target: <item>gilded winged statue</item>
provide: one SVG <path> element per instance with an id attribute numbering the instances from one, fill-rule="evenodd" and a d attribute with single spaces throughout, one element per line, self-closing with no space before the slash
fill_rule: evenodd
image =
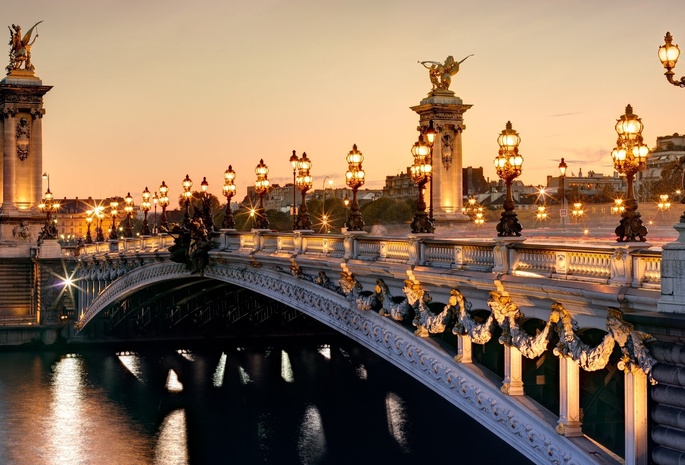
<path id="1" fill-rule="evenodd" d="M 38 36 L 37 32 L 32 42 L 31 37 L 34 30 L 42 21 L 39 21 L 22 36 L 21 26 L 13 24 L 8 28 L 10 31 L 10 50 L 9 54 L 10 58 L 10 62 L 6 69 L 9 75 L 10 71 L 22 69 L 22 65 L 25 70 L 32 71 L 36 68 L 31 64 L 31 48 Z"/>
<path id="2" fill-rule="evenodd" d="M 459 65 L 474 54 L 470 54 L 460 61 L 455 61 L 452 55 L 447 57 L 444 63 L 433 61 L 420 61 L 418 62 L 428 69 L 430 79 L 432 86 L 432 91 L 439 90 L 447 91 L 451 83 L 451 77 L 457 74 L 459 70 Z"/>

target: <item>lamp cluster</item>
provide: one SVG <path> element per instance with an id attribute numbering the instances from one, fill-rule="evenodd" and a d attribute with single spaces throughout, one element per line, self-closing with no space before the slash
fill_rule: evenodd
<path id="1" fill-rule="evenodd" d="M 426 203 L 424 197 L 425 184 L 431 180 L 432 176 L 432 169 L 431 148 L 428 143 L 424 140 L 424 133 L 419 135 L 418 140 L 413 146 L 411 150 L 413 158 L 413 163 L 410 169 L 410 174 L 412 181 L 418 186 L 418 193 L 417 210 L 411 225 L 411 229 L 412 233 L 434 233 L 434 224 L 432 220 L 426 212 Z"/>
<path id="2" fill-rule="evenodd" d="M 504 129 L 498 137 L 499 151 L 497 156 L 494 161 L 497 174 L 506 183 L 506 198 L 504 204 L 504 212 L 502 212 L 500 221 L 496 228 L 499 236 L 521 236 L 522 227 L 518 220 L 516 212 L 514 211 L 515 207 L 511 186 L 513 180 L 521 174 L 523 159 L 518 150 L 521 139 L 516 130 L 514 130 L 510 121 L 508 121 Z"/>
<path id="3" fill-rule="evenodd" d="M 295 156 L 295 161 L 291 160 L 296 171 L 295 186 L 301 193 L 301 204 L 294 219 L 293 230 L 311 230 L 311 222 L 306 203 L 306 193 L 313 187 L 313 179 L 311 175 L 311 170 L 312 164 L 305 151 L 298 159 L 293 150 L 293 156 Z"/>
<path id="4" fill-rule="evenodd" d="M 44 226 L 41 231 L 40 235 L 41 239 L 56 239 L 58 233 L 56 225 L 56 219 L 53 218 L 53 214 L 56 214 L 60 208 L 60 203 L 54 200 L 54 197 L 49 188 L 46 190 L 44 198 L 38 206 L 40 212 L 46 214 L 46 221 Z"/>
<path id="5" fill-rule="evenodd" d="M 356 144 L 353 144 L 353 148 L 348 154 L 346 158 L 348 165 L 348 169 L 346 172 L 346 185 L 351 188 L 353 193 L 353 197 L 351 203 L 351 212 L 349 217 L 346 222 L 347 231 L 362 231 L 364 226 L 357 198 L 357 191 L 365 182 L 365 173 L 362 167 L 364 156 L 358 149 Z"/>
<path id="6" fill-rule="evenodd" d="M 680 80 L 674 80 L 674 73 L 673 69 L 675 68 L 680 52 L 678 45 L 672 43 L 673 39 L 669 31 L 667 32 L 664 38 L 664 45 L 659 47 L 658 52 L 659 59 L 666 70 L 665 74 L 667 81 L 676 86 L 685 87 L 685 76 L 681 77 Z"/>
<path id="7" fill-rule="evenodd" d="M 255 191 L 259 196 L 259 204 L 256 212 L 255 225 L 257 229 L 269 229 L 269 223 L 265 213 L 263 202 L 263 197 L 271 188 L 268 178 L 268 167 L 264 163 L 262 158 L 254 170 L 257 177 L 254 187 Z"/>
<path id="8" fill-rule="evenodd" d="M 645 167 L 649 149 L 643 142 L 642 134 L 643 126 L 640 118 L 634 114 L 631 105 L 627 105 L 625 112 L 617 121 L 615 128 L 618 135 L 617 145 L 612 152 L 612 156 L 614 167 L 619 173 L 626 175 L 627 183 L 627 198 L 624 203 L 625 209 L 622 214 L 622 219 L 615 231 L 619 242 L 646 241 L 647 230 L 642 224 L 641 216 L 637 209 L 637 202 L 635 197 L 633 183 L 636 173 Z"/>

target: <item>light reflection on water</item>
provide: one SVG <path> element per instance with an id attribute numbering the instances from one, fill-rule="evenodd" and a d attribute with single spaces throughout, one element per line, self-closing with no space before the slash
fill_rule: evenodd
<path id="1" fill-rule="evenodd" d="M 185 411 L 179 409 L 171 412 L 163 421 L 159 434 L 155 451 L 155 459 L 154 463 L 158 465 L 184 465 L 188 463 L 187 449 L 186 424 L 186 420 Z"/>
<path id="2" fill-rule="evenodd" d="M 344 346 L 330 345 L 323 355 L 316 344 L 292 347 L 223 348 L 219 350 L 192 350 L 192 360 L 177 353 L 176 348 L 147 350 L 119 354 L 102 349 L 84 351 L 74 357 L 46 352 L 0 352 L 0 465 L 99 465 L 253 463 L 322 465 L 388 463 L 424 463 L 446 460 L 445 449 L 425 444 L 447 444 L 459 448 L 486 441 L 488 448 L 479 448 L 481 463 L 489 463 L 487 452 L 498 458 L 507 453 L 508 464 L 516 464 L 516 453 L 428 389 L 361 348 L 348 343 Z M 168 388 L 183 385 L 182 390 Z M 463 437 L 462 447 L 456 437 Z"/>

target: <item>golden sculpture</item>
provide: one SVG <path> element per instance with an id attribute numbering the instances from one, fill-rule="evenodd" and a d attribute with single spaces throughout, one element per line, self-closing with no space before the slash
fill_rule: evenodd
<path id="1" fill-rule="evenodd" d="M 447 57 L 444 63 L 433 61 L 417 61 L 428 69 L 430 79 L 432 86 L 431 94 L 437 91 L 448 91 L 451 83 L 451 77 L 457 74 L 459 70 L 459 65 L 474 54 L 470 54 L 460 61 L 455 61 L 452 55 Z"/>
<path id="2" fill-rule="evenodd" d="M 31 36 L 34 30 L 42 21 L 39 21 L 32 27 L 28 31 L 22 38 L 21 26 L 13 24 L 8 28 L 10 31 L 10 50 L 9 54 L 10 58 L 10 62 L 6 69 L 8 74 L 15 70 L 23 68 L 28 71 L 34 71 L 35 68 L 31 62 L 31 48 L 38 36 L 38 33 L 31 42 Z"/>

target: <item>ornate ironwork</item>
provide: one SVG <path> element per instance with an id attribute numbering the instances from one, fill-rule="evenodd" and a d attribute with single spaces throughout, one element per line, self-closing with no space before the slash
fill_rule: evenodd
<path id="1" fill-rule="evenodd" d="M 634 114 L 631 105 L 627 105 L 625 114 L 618 119 L 615 128 L 618 135 L 617 145 L 612 152 L 612 156 L 615 169 L 620 173 L 626 175 L 627 185 L 626 199 L 624 203 L 625 209 L 621 215 L 621 221 L 615 232 L 618 242 L 646 241 L 647 228 L 643 226 L 640 213 L 637 211 L 638 205 L 633 186 L 636 173 L 644 169 L 649 149 L 643 142 L 642 134 L 643 126 L 641 119 Z"/>
<path id="2" fill-rule="evenodd" d="M 264 164 L 263 159 L 261 159 L 255 170 L 257 177 L 254 188 L 259 197 L 259 202 L 258 207 L 255 212 L 255 225 L 256 229 L 269 229 L 269 222 L 266 216 L 263 201 L 263 197 L 270 189 L 270 182 L 268 179 L 268 167 Z"/>
<path id="3" fill-rule="evenodd" d="M 227 229 L 235 229 L 235 223 L 232 212 L 231 205 L 231 200 L 235 193 L 236 192 L 235 179 L 236 174 L 231 165 L 227 169 L 224 174 L 224 184 L 222 188 L 222 194 L 226 197 L 227 201 L 224 217 L 222 224 L 222 228 Z"/>
<path id="4" fill-rule="evenodd" d="M 352 189 L 353 195 L 351 203 L 351 210 L 349 218 L 346 222 L 346 226 L 349 231 L 362 231 L 365 224 L 362 218 L 357 198 L 357 191 L 365 182 L 365 173 L 362 168 L 362 164 L 364 159 L 363 154 L 357 149 L 357 145 L 353 143 L 353 148 L 348 154 L 346 159 L 348 163 L 348 170 L 346 173 L 346 184 Z"/>
<path id="5" fill-rule="evenodd" d="M 500 220 L 496 228 L 499 237 L 516 236 L 521 236 L 522 227 L 518 220 L 511 187 L 513 180 L 521 174 L 523 159 L 518 151 L 518 146 L 520 142 L 520 138 L 517 132 L 513 129 L 510 121 L 508 121 L 505 130 L 503 130 L 498 138 L 498 143 L 500 147 L 498 155 L 495 159 L 495 166 L 498 176 L 505 181 L 506 187 L 506 196 L 504 204 L 504 210 L 501 214 Z"/>

